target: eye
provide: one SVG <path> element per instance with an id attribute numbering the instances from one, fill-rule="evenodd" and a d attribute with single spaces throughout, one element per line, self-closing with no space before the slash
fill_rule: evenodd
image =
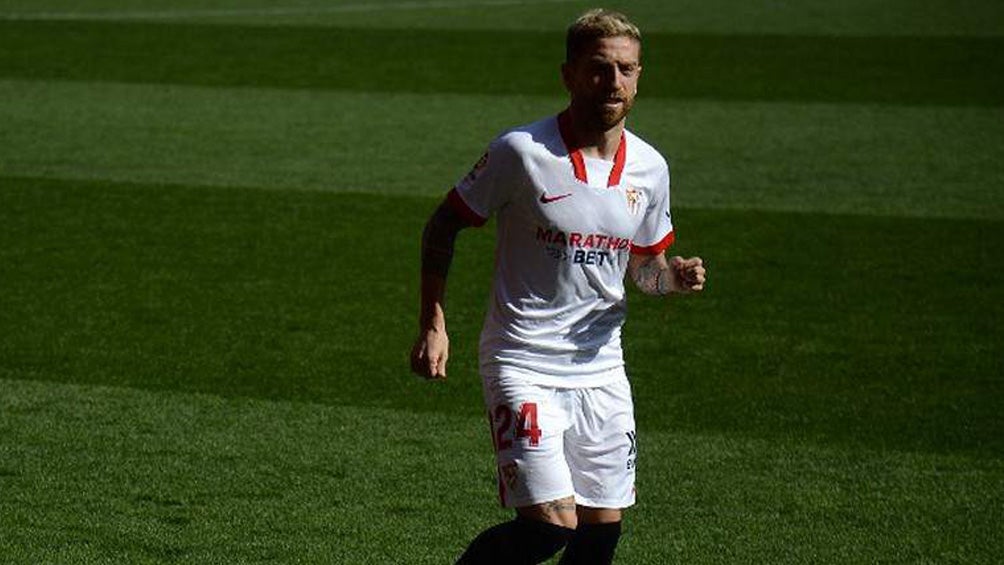
<path id="1" fill-rule="evenodd" d="M 592 61 L 590 64 L 590 71 L 597 74 L 606 72 L 611 69 L 612 65 L 602 61 Z"/>
<path id="2" fill-rule="evenodd" d="M 618 66 L 621 73 L 626 76 L 632 76 L 637 73 L 638 66 L 633 64 L 622 64 Z"/>

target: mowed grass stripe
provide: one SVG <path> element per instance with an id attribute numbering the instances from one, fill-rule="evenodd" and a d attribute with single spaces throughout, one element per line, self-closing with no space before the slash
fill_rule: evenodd
<path id="1" fill-rule="evenodd" d="M 281 7 L 257 5 L 247 0 L 149 0 L 139 3 L 132 0 L 5 0 L 3 15 L 17 19 L 47 19 L 51 15 L 100 19 L 115 15 L 141 15 L 153 13 L 190 14 L 188 21 L 195 23 L 237 23 L 353 27 L 452 29 L 527 29 L 551 31 L 563 30 L 576 15 L 590 6 L 588 2 L 505 0 L 344 0 L 337 2 L 309 1 L 287 2 Z M 644 32 L 774 33 L 807 35 L 898 36 L 1001 36 L 1003 31 L 1000 8 L 994 0 L 926 0 L 921 6 L 914 0 L 886 0 L 880 3 L 862 0 L 837 3 L 827 0 L 809 0 L 767 6 L 734 0 L 679 0 L 669 3 L 659 0 L 607 0 L 605 7 L 622 11 L 641 24 Z M 230 12 L 272 12 L 255 16 L 221 15 Z M 207 11 L 220 16 L 195 15 Z"/>
<path id="2" fill-rule="evenodd" d="M 0 12 L 0 20 L 65 21 L 139 21 L 182 20 L 211 21 L 219 19 L 250 18 L 272 19 L 293 16 L 312 18 L 343 14 L 429 11 L 502 8 L 532 4 L 557 4 L 572 3 L 579 0 L 412 0 L 408 1 L 367 2 L 345 3 L 333 5 L 262 7 L 236 7 L 178 8 L 77 11 L 47 11 L 37 10 L 21 12 Z"/>
<path id="3" fill-rule="evenodd" d="M 0 553 L 13 562 L 175 562 L 188 563 L 262 561 L 322 563 L 448 563 L 483 525 L 507 518 L 508 512 L 497 509 L 489 440 L 483 418 L 306 403 L 270 401 L 0 379 L 0 486 L 5 494 L 0 502 Z M 638 564 L 760 562 L 766 563 L 931 562 L 993 563 L 1004 548 L 996 532 L 1003 517 L 1004 463 L 999 460 L 866 449 L 842 450 L 789 441 L 659 431 L 642 427 L 640 431 L 639 505 L 630 510 L 618 556 L 624 562 Z"/>
<path id="4" fill-rule="evenodd" d="M 475 535 L 476 524 L 502 518 L 493 500 L 490 444 L 482 420 L 444 415 L 253 400 L 225 400 L 218 397 L 0 380 L 0 531 L 0 555 L 12 563 L 161 563 L 305 562 L 310 563 L 441 563 L 462 549 L 465 537 Z"/>
<path id="5" fill-rule="evenodd" d="M 141 183 L 389 193 L 437 197 L 468 171 L 489 140 L 507 127 L 557 113 L 567 102 L 565 97 L 387 93 L 52 81 L 0 80 L 0 169 L 5 175 Z M 685 101 L 642 97 L 629 120 L 629 127 L 660 149 L 672 164 L 673 206 L 924 217 L 1004 219 L 1004 128 L 1004 107 L 922 107 L 802 103 Z"/>
<path id="6" fill-rule="evenodd" d="M 474 229 L 462 235 L 448 297 L 453 350 L 450 381 L 433 386 L 409 377 L 405 361 L 415 330 L 419 231 L 438 199 L 388 196 L 3 179 L 0 186 L 0 264 L 4 264 L 4 292 L 0 294 L 0 377 L 126 386 L 478 415 L 481 410 L 475 351 L 492 265 L 492 231 Z M 1001 420 L 1004 328 L 1004 264 L 997 250 L 1004 241 L 1004 223 L 995 222 L 677 209 L 678 254 L 702 253 L 713 272 L 706 296 L 666 302 L 633 295 L 626 335 L 628 363 L 638 397 L 639 420 L 646 428 L 726 431 L 763 437 L 800 437 L 830 443 L 1000 456 L 1004 451 L 1004 424 Z"/>
<path id="7" fill-rule="evenodd" d="M 12 78 L 83 80 L 229 86 L 262 86 L 370 91 L 517 94 L 559 94 L 563 91 L 554 69 L 563 56 L 562 34 L 527 31 L 366 29 L 141 23 L 0 21 L 0 76 Z M 1004 101 L 1000 93 L 1004 75 L 1004 39 L 992 37 L 842 37 L 669 34 L 651 33 L 645 39 L 645 62 L 653 70 L 645 75 L 646 96 L 730 100 L 790 100 L 903 104 L 1000 106 Z"/>

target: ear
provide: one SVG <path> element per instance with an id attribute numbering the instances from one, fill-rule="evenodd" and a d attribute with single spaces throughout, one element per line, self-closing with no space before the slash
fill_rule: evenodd
<path id="1" fill-rule="evenodd" d="M 561 64 L 561 71 L 562 81 L 566 89 L 570 92 L 571 90 L 570 84 L 571 84 L 572 71 L 570 65 L 567 61 Z"/>

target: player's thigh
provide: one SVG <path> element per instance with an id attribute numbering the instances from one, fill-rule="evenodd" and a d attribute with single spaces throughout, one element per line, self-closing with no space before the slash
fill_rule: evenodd
<path id="1" fill-rule="evenodd" d="M 598 509 L 589 516 L 603 517 L 602 509 L 620 509 L 633 505 L 635 501 L 635 478 L 637 447 L 633 404 L 630 386 L 625 379 L 602 387 L 581 390 L 578 397 L 579 405 L 573 426 L 566 434 L 566 455 L 572 474 L 577 503 L 583 507 Z"/>
<path id="2" fill-rule="evenodd" d="M 527 384 L 516 379 L 484 379 L 484 396 L 497 463 L 499 497 L 503 506 L 511 508 L 529 507 L 564 499 L 573 495 L 572 477 L 564 453 L 564 433 L 571 423 L 566 391 Z"/>

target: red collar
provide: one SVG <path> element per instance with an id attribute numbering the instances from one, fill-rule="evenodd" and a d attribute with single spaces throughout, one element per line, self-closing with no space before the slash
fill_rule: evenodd
<path id="1" fill-rule="evenodd" d="M 560 134 L 568 152 L 576 179 L 583 183 L 588 184 L 588 177 L 583 155 L 579 147 L 574 145 L 570 142 L 571 136 L 571 117 L 569 111 L 565 110 L 558 115 L 557 119 Z M 625 165 L 626 149 L 626 135 L 622 133 L 614 160 L 614 164 L 607 181 L 608 188 L 618 186 Z"/>

